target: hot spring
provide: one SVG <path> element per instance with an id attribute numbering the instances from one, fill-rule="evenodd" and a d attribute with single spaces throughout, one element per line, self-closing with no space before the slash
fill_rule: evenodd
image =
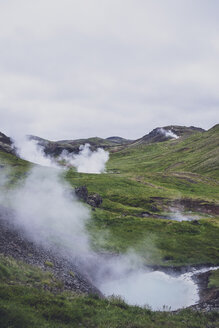
<path id="1" fill-rule="evenodd" d="M 118 279 L 106 280 L 101 283 L 98 287 L 104 295 L 109 296 L 113 295 L 122 297 L 129 305 L 148 306 L 153 310 L 175 310 L 196 304 L 199 300 L 199 293 L 197 284 L 193 281 L 192 277 L 194 274 L 208 272 L 206 271 L 217 269 L 215 268 L 204 268 L 206 269 L 196 270 L 176 276 L 172 276 L 160 271 L 144 272 L 143 270 L 135 272 L 132 272 Z"/>

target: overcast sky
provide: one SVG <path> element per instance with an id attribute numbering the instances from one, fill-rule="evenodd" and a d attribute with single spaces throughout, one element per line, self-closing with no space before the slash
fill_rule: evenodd
<path id="1" fill-rule="evenodd" d="M 12 136 L 29 133 L 54 140 L 94 136 L 106 137 L 116 135 L 131 138 L 141 137 L 156 127 L 172 124 L 200 126 L 207 129 L 218 123 L 219 113 L 219 0 L 36 0 L 0 0 L 0 131 Z"/>

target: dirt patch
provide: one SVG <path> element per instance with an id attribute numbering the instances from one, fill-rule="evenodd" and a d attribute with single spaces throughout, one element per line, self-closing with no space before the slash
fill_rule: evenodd
<path id="1" fill-rule="evenodd" d="M 195 212 L 204 213 L 212 215 L 219 215 L 219 204 L 216 204 L 212 202 L 208 202 L 204 200 L 199 199 L 195 199 L 183 198 L 173 200 L 163 197 L 150 197 L 150 203 L 151 203 L 158 206 L 164 210 L 164 211 L 168 211 L 171 208 L 175 208 L 182 212 L 186 211 L 190 211 Z"/>
<path id="2" fill-rule="evenodd" d="M 178 208 L 183 207 L 185 211 L 190 211 L 204 213 L 208 214 L 219 215 L 219 205 L 216 204 L 212 202 L 212 203 L 201 200 L 183 199 L 177 199 L 179 200 L 175 200 L 169 201 L 169 206 Z"/>

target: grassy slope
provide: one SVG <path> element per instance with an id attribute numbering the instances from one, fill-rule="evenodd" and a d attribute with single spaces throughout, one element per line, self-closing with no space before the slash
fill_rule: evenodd
<path id="1" fill-rule="evenodd" d="M 136 147 L 127 147 L 122 151 L 111 154 L 108 164 L 108 172 L 118 172 L 98 175 L 77 173 L 73 170 L 69 170 L 67 174 L 68 181 L 74 186 L 87 185 L 89 192 L 98 192 L 103 198 L 102 208 L 92 212 L 92 219 L 89 223 L 88 227 L 92 237 L 93 245 L 96 249 L 102 249 L 113 252 L 124 252 L 132 248 L 142 255 L 146 263 L 166 265 L 181 265 L 207 263 L 218 264 L 219 238 L 219 218 L 203 214 L 202 218 L 197 225 L 190 222 L 179 222 L 149 217 L 141 217 L 141 213 L 146 211 L 152 213 L 156 210 L 161 214 L 169 209 L 165 205 L 171 200 L 184 198 L 200 199 L 204 201 L 218 202 L 219 195 L 218 170 L 218 157 L 219 129 L 217 127 L 205 133 L 198 133 L 185 140 L 174 140 L 166 142 Z M 0 152 L 0 163 L 10 168 L 11 184 L 23 176 L 30 166 L 28 162 L 16 158 L 15 156 Z M 211 165 L 211 170 L 209 175 L 209 165 Z M 181 166 L 175 165 L 184 162 Z M 163 197 L 160 200 L 154 197 Z"/>
<path id="2" fill-rule="evenodd" d="M 120 299 L 116 298 L 102 300 L 95 296 L 86 296 L 63 292 L 61 289 L 56 293 L 52 292 L 53 288 L 57 288 L 58 283 L 49 272 L 43 272 L 36 268 L 24 264 L 11 259 L 0 256 L 0 324 L 1 328 L 14 328 L 45 327 L 49 328 L 70 327 L 93 327 L 120 328 L 124 327 L 129 328 L 141 328 L 145 327 L 152 328 L 163 328 L 167 327 L 180 328 L 186 327 L 203 328 L 207 325 L 212 328 L 219 327 L 219 314 L 215 313 L 198 313 L 191 310 L 183 310 L 174 315 L 166 312 L 153 312 L 146 308 L 144 309 L 134 306 L 129 306 Z"/>
<path id="3" fill-rule="evenodd" d="M 4 171 L 3 176 L 6 174 L 10 184 L 12 185 L 17 182 L 21 178 L 25 176 L 32 164 L 28 162 L 18 158 L 15 156 L 11 154 L 0 151 L 0 166 L 1 164 L 0 170 L 0 174 L 2 173 L 2 169 Z M 0 177 L 1 179 L 1 174 Z"/>
<path id="4" fill-rule="evenodd" d="M 115 168 L 127 173 L 133 174 L 133 172 L 140 173 L 155 172 L 193 172 L 214 177 L 219 177 L 218 163 L 219 159 L 219 125 L 218 125 L 208 131 L 203 133 L 197 133 L 186 139 L 181 139 L 171 140 L 167 142 L 159 143 L 148 145 L 141 145 L 138 147 L 133 148 L 131 145 L 122 151 L 118 153 L 113 154 L 113 165 L 109 165 L 111 169 Z"/>
<path id="5" fill-rule="evenodd" d="M 155 205 L 161 213 L 166 200 L 182 197 L 191 198 L 199 198 L 205 201 L 211 201 L 218 202 L 217 159 L 218 131 L 209 131 L 204 135 L 196 135 L 182 142 L 178 140 L 155 145 L 143 146 L 136 148 L 127 148 L 120 152 L 112 154 L 108 166 L 108 171 L 115 172 L 102 175 L 79 174 L 71 170 L 67 173 L 67 178 L 73 186 L 87 184 L 89 192 L 99 192 L 104 199 L 102 208 L 95 211 L 88 227 L 93 239 L 94 247 L 106 249 L 115 252 L 124 251 L 132 247 L 142 254 L 147 262 L 158 264 L 175 264 L 202 263 L 207 262 L 218 263 L 218 217 L 204 216 L 199 226 L 188 222 L 180 222 L 151 218 L 142 218 L 137 216 L 143 211 L 153 212 Z M 127 305 L 119 299 L 107 300 L 101 300 L 94 296 L 89 297 L 62 292 L 62 285 L 48 273 L 4 257 L 0 256 L 0 327 L 6 327 L 84 327 L 147 327 L 151 328 L 168 327 L 178 328 L 183 327 L 203 328 L 209 325 L 213 328 L 219 327 L 217 313 L 198 313 L 188 310 L 183 310 L 174 315 L 162 312 L 156 312 Z M 30 166 L 28 162 L 20 160 L 12 155 L 0 152 L 0 164 L 10 168 L 10 183 L 13 184 L 26 174 Z M 218 285 L 218 273 L 212 273 L 209 287 Z M 152 203 L 151 197 L 165 197 L 160 204 L 156 202 Z M 194 140 L 199 156 L 194 151 Z M 104 233 L 104 238 L 99 238 L 100 232 Z M 164 257 L 169 257 L 168 261 L 164 262 Z M 186 150 L 190 145 L 191 151 Z"/>
<path id="6" fill-rule="evenodd" d="M 103 198 L 102 208 L 93 213 L 93 219 L 89 227 L 92 234 L 95 247 L 118 252 L 123 252 L 130 248 L 134 248 L 144 257 L 146 262 L 151 264 L 174 265 L 209 263 L 215 264 L 219 262 L 218 254 L 219 248 L 219 217 L 204 214 L 198 225 L 188 222 L 177 222 L 149 217 L 144 218 L 140 217 L 142 212 L 147 211 L 152 213 L 156 210 L 163 212 L 168 210 L 167 205 L 171 200 L 185 198 L 202 200 L 202 202 L 211 202 L 218 203 L 219 199 L 218 165 L 219 161 L 219 130 L 218 126 L 205 133 L 198 133 L 184 140 L 173 140 L 166 142 L 149 145 L 143 145 L 134 148 L 130 146 L 119 152 L 111 154 L 107 167 L 109 173 L 101 175 L 80 174 L 70 170 L 67 174 L 67 178 L 72 185 L 87 185 L 89 192 L 98 192 Z M 104 238 L 97 238 L 104 232 Z M 162 197 L 161 200 L 153 197 Z"/>

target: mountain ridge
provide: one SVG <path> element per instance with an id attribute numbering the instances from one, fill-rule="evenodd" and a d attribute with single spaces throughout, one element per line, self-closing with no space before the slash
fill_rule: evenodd
<path id="1" fill-rule="evenodd" d="M 64 149 L 70 153 L 78 153 L 80 149 L 80 145 L 84 144 L 89 143 L 92 151 L 96 150 L 98 148 L 102 148 L 113 152 L 121 149 L 127 146 L 135 146 L 139 144 L 147 144 L 167 141 L 168 140 L 181 137 L 186 138 L 195 133 L 200 132 L 205 132 L 204 129 L 192 126 L 188 127 L 184 126 L 170 125 L 168 126 L 155 128 L 152 131 L 140 138 L 135 140 L 126 139 L 118 136 L 114 136 L 106 138 L 93 137 L 84 139 L 66 140 L 51 141 L 32 135 L 27 136 L 30 140 L 34 140 L 41 146 L 42 146 L 46 155 L 55 156 L 59 156 Z M 167 135 L 164 134 L 167 133 Z"/>

